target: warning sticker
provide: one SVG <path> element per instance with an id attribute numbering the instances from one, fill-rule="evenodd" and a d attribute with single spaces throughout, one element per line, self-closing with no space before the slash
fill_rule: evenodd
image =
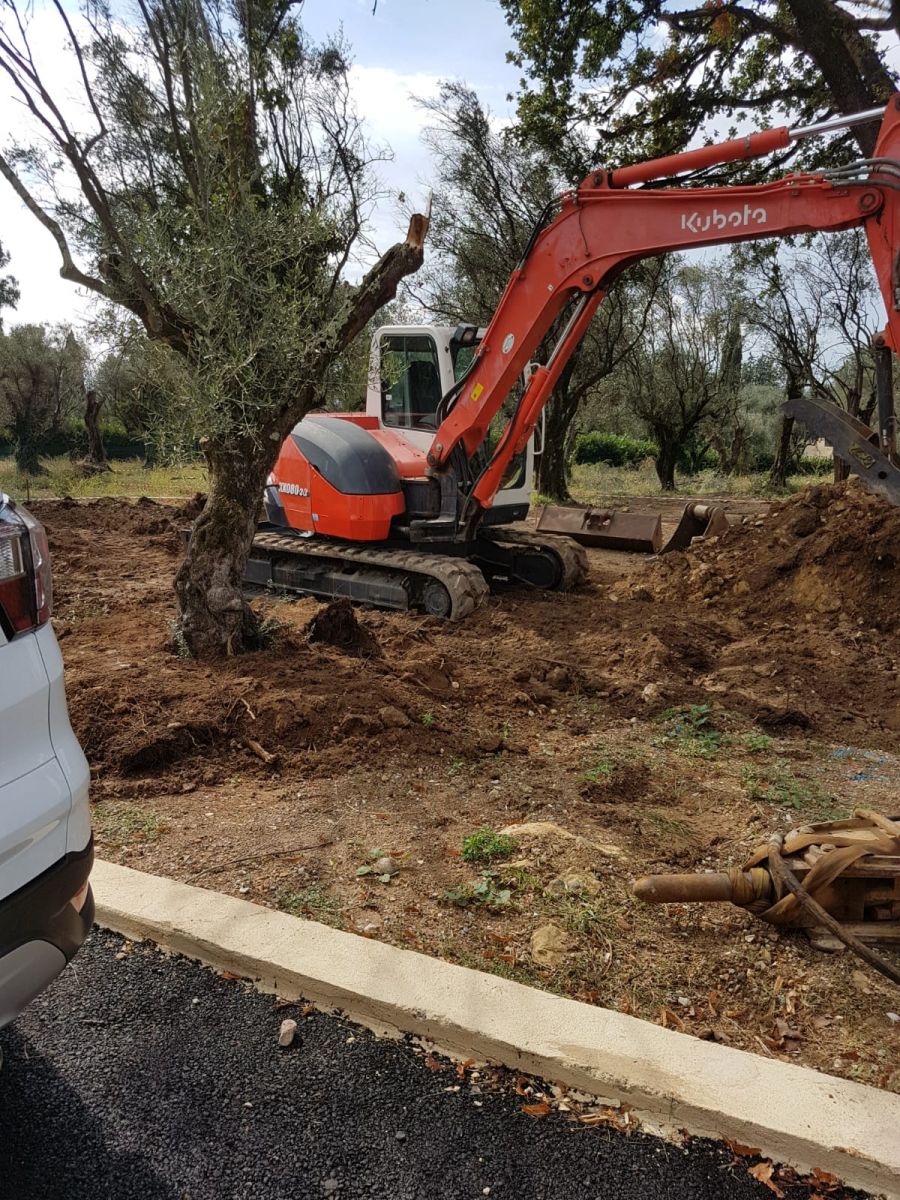
<path id="1" fill-rule="evenodd" d="M 482 383 L 477 383 L 473 388 L 471 394 L 471 401 L 476 402 L 484 390 Z"/>

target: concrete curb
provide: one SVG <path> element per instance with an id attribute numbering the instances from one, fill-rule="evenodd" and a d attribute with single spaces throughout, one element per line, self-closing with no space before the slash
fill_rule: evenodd
<path id="1" fill-rule="evenodd" d="M 189 885 L 98 860 L 93 875 L 98 924 L 133 938 L 146 938 L 215 967 L 252 978 L 258 986 L 289 999 L 303 997 L 319 1005 L 342 1010 L 351 1019 L 384 1034 L 406 1033 L 421 1037 L 452 1056 L 480 1058 L 626 1104 L 651 1123 L 706 1136 L 727 1136 L 805 1172 L 815 1167 L 837 1174 L 852 1186 L 900 1199 L 900 1096 L 680 1034 L 617 1012 L 598 1008 Z"/>

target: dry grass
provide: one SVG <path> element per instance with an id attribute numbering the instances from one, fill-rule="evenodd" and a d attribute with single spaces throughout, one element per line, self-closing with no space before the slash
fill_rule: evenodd
<path id="1" fill-rule="evenodd" d="M 85 477 L 67 455 L 42 460 L 46 472 L 36 476 L 27 476 L 18 471 L 13 458 L 0 458 L 0 490 L 27 504 L 30 499 L 69 496 L 80 498 L 153 496 L 158 497 L 186 497 L 206 489 L 206 471 L 198 464 L 187 464 L 170 467 L 145 468 L 141 459 L 117 460 L 111 463 L 112 471 Z"/>
<path id="2" fill-rule="evenodd" d="M 616 468 L 598 464 L 574 465 L 570 485 L 573 498 L 583 503 L 594 503 L 603 496 L 643 496 L 664 494 L 651 461 L 647 461 L 638 468 Z M 708 469 L 694 476 L 676 475 L 676 493 L 691 496 L 767 497 L 775 494 L 768 485 L 768 477 L 765 473 L 726 477 Z M 811 484 L 830 478 L 830 473 L 825 476 L 789 476 L 787 493 L 794 493 Z"/>

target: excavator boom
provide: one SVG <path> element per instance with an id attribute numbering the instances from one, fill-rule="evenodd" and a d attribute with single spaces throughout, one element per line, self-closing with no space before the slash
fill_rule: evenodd
<path id="1" fill-rule="evenodd" d="M 443 415 L 427 457 L 432 475 L 455 474 L 463 500 L 460 510 L 461 528 L 472 528 L 490 506 L 512 459 L 526 444 L 570 354 L 579 343 L 612 282 L 629 264 L 660 253 L 808 232 L 835 231 L 864 225 L 887 314 L 884 343 L 895 351 L 900 344 L 900 267 L 900 95 L 883 108 L 795 130 L 781 128 L 618 170 L 591 173 L 578 188 L 559 197 L 557 214 L 536 230 L 520 263 L 515 267 L 466 378 L 444 403 Z M 764 155 L 799 138 L 828 129 L 880 119 L 881 127 L 874 157 L 822 172 L 791 175 L 774 183 L 745 186 L 631 189 L 655 179 L 724 162 Z M 569 318 L 546 364 L 536 369 L 488 464 L 476 474 L 470 466 L 506 396 L 555 323 L 568 310 Z"/>

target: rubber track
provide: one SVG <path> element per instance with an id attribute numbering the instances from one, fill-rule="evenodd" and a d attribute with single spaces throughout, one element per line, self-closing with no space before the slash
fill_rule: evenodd
<path id="1" fill-rule="evenodd" d="M 457 621 L 464 619 L 480 606 L 489 593 L 489 587 L 478 567 L 464 559 L 441 555 L 426 554 L 413 551 L 374 548 L 368 549 L 355 545 L 333 541 L 317 542 L 312 539 L 301 539 L 274 533 L 260 533 L 254 538 L 253 546 L 272 553 L 321 558 L 436 579 L 446 588 L 451 598 L 452 607 L 447 619 Z"/>
<path id="2" fill-rule="evenodd" d="M 560 582 L 555 590 L 566 591 L 574 589 L 584 583 L 588 575 L 588 558 L 584 547 L 567 537 L 532 533 L 525 530 L 517 530 L 506 527 L 495 527 L 486 534 L 499 544 L 527 545 L 539 550 L 547 550 L 556 555 L 561 562 L 563 574 Z"/>

